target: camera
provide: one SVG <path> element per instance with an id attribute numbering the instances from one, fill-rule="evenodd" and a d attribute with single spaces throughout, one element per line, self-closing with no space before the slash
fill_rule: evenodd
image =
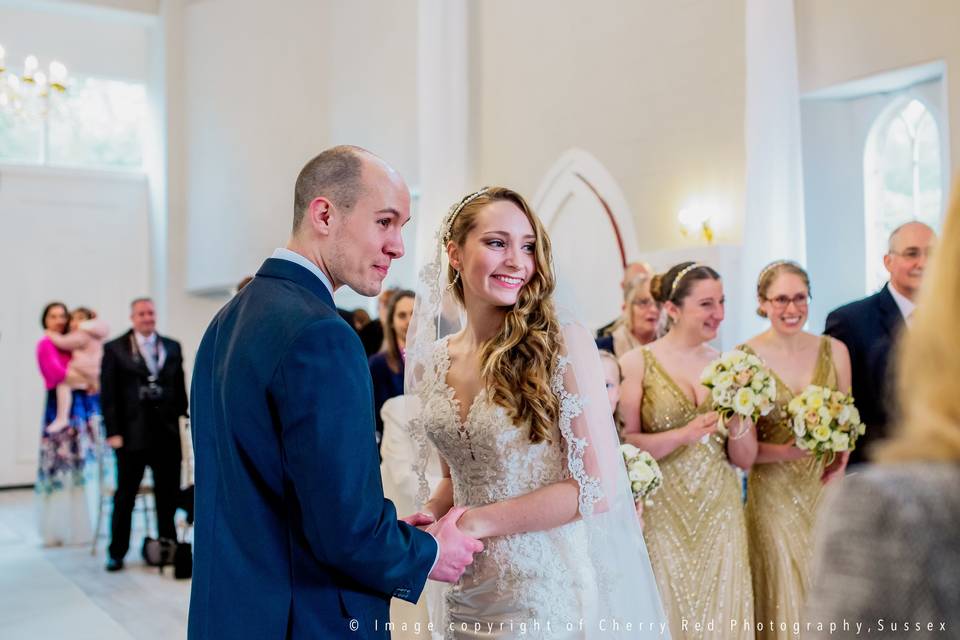
<path id="1" fill-rule="evenodd" d="M 147 384 L 141 384 L 139 388 L 139 397 L 141 402 L 154 403 L 158 403 L 164 398 L 164 390 L 157 382 L 156 376 L 150 376 L 147 380 Z"/>

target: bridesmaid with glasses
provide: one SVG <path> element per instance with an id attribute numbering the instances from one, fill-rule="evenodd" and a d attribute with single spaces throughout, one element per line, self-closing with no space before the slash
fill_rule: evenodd
<path id="1" fill-rule="evenodd" d="M 829 466 L 795 446 L 787 410 L 789 401 L 811 384 L 851 392 L 851 365 L 847 347 L 837 339 L 804 332 L 810 297 L 810 284 L 807 272 L 793 261 L 777 261 L 767 266 L 760 274 L 757 285 L 758 315 L 769 320 L 770 327 L 738 348 L 758 356 L 771 371 L 777 381 L 778 393 L 775 410 L 757 421 L 758 453 L 749 477 L 746 508 L 756 619 L 764 622 L 763 630 L 757 629 L 757 639 L 790 639 L 793 625 L 799 623 L 809 579 L 808 568 L 812 547 L 811 532 L 824 485 L 830 478 L 843 473 L 850 453 L 839 455 Z"/>

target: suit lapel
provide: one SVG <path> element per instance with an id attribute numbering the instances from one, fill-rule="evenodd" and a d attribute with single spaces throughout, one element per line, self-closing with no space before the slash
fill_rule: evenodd
<path id="1" fill-rule="evenodd" d="M 897 304 L 889 290 L 889 282 L 881 291 L 877 293 L 878 299 L 879 321 L 890 338 L 895 338 L 904 325 L 903 317 Z"/>

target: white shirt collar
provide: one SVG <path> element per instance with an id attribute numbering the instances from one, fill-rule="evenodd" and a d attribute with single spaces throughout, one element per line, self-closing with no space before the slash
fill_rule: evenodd
<path id="1" fill-rule="evenodd" d="M 902 315 L 905 320 L 909 319 L 915 308 L 916 304 L 897 291 L 892 284 L 888 284 L 888 289 L 897 305 Z"/>
<path id="2" fill-rule="evenodd" d="M 276 248 L 271 257 L 286 260 L 295 263 L 307 269 L 321 280 L 330 293 L 332 298 L 334 293 L 332 284 L 324 273 L 317 265 L 300 254 L 285 248 Z"/>
<path id="3" fill-rule="evenodd" d="M 147 336 L 144 336 L 135 331 L 134 330 L 135 337 L 138 345 L 142 346 L 145 344 L 153 344 L 156 339 L 156 331 Z"/>

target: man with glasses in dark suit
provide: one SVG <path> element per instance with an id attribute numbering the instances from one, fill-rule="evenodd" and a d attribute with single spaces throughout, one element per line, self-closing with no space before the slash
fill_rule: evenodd
<path id="1" fill-rule="evenodd" d="M 824 333 L 839 339 L 848 347 L 851 357 L 854 399 L 866 428 L 850 458 L 850 465 L 867 462 L 868 446 L 886 436 L 888 423 L 894 410 L 889 401 L 893 394 L 892 384 L 893 376 L 889 361 L 899 333 L 909 322 L 921 284 L 926 263 L 936 239 L 934 231 L 924 223 L 912 221 L 898 227 L 890 234 L 888 251 L 884 258 L 884 265 L 890 275 L 889 282 L 877 293 L 834 310 L 827 317 Z"/>

